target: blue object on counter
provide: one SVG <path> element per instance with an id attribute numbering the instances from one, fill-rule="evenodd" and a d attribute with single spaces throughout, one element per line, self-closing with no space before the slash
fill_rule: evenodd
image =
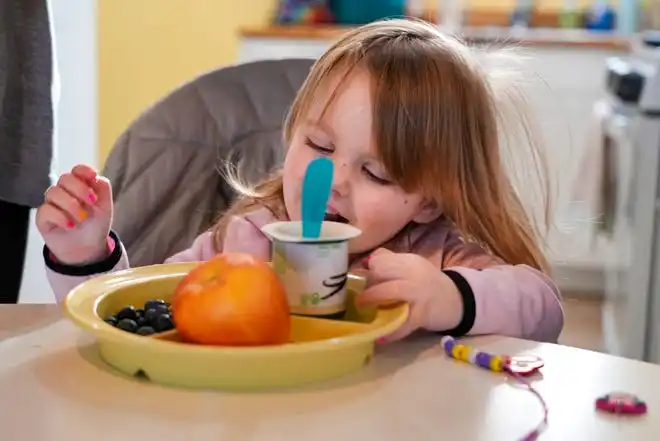
<path id="1" fill-rule="evenodd" d="M 590 30 L 607 31 L 611 31 L 615 29 L 616 21 L 616 13 L 612 6 L 602 1 L 599 1 L 587 11 L 585 18 L 585 28 Z"/>
<path id="2" fill-rule="evenodd" d="M 406 9 L 406 0 L 329 0 L 328 4 L 331 12 L 339 24 L 354 25 L 360 25 L 386 18 L 401 17 L 405 15 Z"/>

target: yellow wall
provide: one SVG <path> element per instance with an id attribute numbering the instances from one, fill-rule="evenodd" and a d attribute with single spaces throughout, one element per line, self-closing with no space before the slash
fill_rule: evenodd
<path id="1" fill-rule="evenodd" d="M 103 163 L 115 140 L 137 115 L 152 103 L 179 85 L 203 72 L 234 61 L 237 53 L 238 43 L 237 29 L 242 25 L 266 25 L 276 0 L 104 0 L 98 2 L 99 76 L 99 166 Z"/>

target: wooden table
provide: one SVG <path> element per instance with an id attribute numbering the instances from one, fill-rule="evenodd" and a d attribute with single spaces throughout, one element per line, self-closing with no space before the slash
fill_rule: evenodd
<path id="1" fill-rule="evenodd" d="M 171 389 L 123 377 L 106 367 L 96 354 L 92 340 L 64 319 L 58 306 L 0 306 L 0 439 L 4 441 L 205 440 L 248 441 L 391 441 L 398 440 L 516 441 L 541 418 L 541 407 L 534 396 L 505 377 L 450 360 L 439 350 L 437 338 L 419 338 L 379 350 L 372 363 L 361 372 L 345 379 L 289 391 L 243 394 Z M 547 360 L 542 376 L 533 381 L 550 406 L 550 425 L 539 441 L 574 441 L 655 440 L 660 432 L 660 366 L 652 365 L 573 348 L 494 337 L 470 339 L 470 344 L 492 351 L 513 353 L 532 352 Z M 637 394 L 648 402 L 649 414 L 628 419 L 594 412 L 594 398 L 617 389 Z"/>

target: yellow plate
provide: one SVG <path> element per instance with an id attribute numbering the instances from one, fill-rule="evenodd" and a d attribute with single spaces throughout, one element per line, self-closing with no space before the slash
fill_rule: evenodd
<path id="1" fill-rule="evenodd" d="M 292 343 L 277 346 L 237 347 L 201 346 L 177 341 L 176 331 L 147 337 L 119 330 L 104 322 L 103 318 L 130 304 L 137 306 L 150 299 L 170 300 L 176 283 L 199 263 L 180 263 L 141 267 L 99 276 L 85 282 L 70 292 L 65 301 L 65 309 L 69 318 L 81 328 L 92 333 L 96 336 L 101 357 L 110 365 L 128 375 L 144 376 L 154 382 L 172 386 L 199 388 L 217 388 L 231 390 L 249 390 L 288 387 L 339 377 L 357 371 L 370 361 L 376 340 L 392 332 L 402 325 L 408 314 L 408 305 L 368 310 L 357 310 L 350 301 L 345 321 L 292 316 Z M 349 299 L 363 288 L 363 279 L 350 275 L 348 283 Z"/>

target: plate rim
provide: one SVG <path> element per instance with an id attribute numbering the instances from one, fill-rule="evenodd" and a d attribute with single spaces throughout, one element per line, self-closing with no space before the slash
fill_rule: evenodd
<path id="1" fill-rule="evenodd" d="M 289 343 L 280 345 L 246 346 L 218 346 L 190 344 L 136 335 L 110 327 L 94 313 L 96 306 L 109 292 L 109 287 L 116 289 L 125 284 L 164 278 L 182 277 L 201 262 L 200 261 L 157 264 L 125 269 L 99 275 L 84 281 L 69 292 L 64 301 L 64 309 L 67 317 L 80 328 L 95 335 L 99 341 L 109 341 L 130 345 L 146 346 L 155 351 L 166 351 L 173 350 L 184 353 L 208 354 L 238 357 L 260 356 L 272 354 L 281 355 L 287 353 L 293 354 L 332 350 L 367 343 L 372 343 L 379 338 L 393 332 L 403 324 L 409 315 L 409 306 L 405 303 L 392 306 L 378 308 L 376 320 L 384 314 L 393 316 L 390 320 L 381 326 L 368 329 L 362 333 L 322 340 L 299 343 Z M 364 279 L 349 272 L 349 279 L 354 280 Z M 91 310 L 83 310 L 87 302 L 93 305 Z"/>

